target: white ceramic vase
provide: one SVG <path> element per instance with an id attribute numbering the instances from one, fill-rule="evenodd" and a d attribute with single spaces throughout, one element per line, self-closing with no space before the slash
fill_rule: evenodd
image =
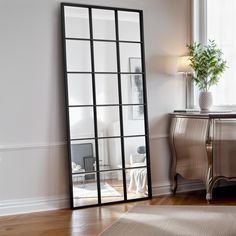
<path id="1" fill-rule="evenodd" d="M 210 110 L 213 104 L 213 100 L 212 93 L 210 92 L 200 92 L 199 97 L 199 104 L 201 111 L 206 112 Z"/>

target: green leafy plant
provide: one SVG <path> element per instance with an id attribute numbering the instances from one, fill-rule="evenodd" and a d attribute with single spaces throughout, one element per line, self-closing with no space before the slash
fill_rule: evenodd
<path id="1" fill-rule="evenodd" d="M 190 61 L 190 65 L 193 69 L 195 73 L 192 77 L 198 87 L 199 87 L 200 91 L 209 91 L 210 87 L 217 84 L 219 81 L 220 77 L 227 67 L 226 62 L 222 57 L 223 55 L 222 51 L 217 46 L 214 40 L 209 40 L 209 41 L 208 45 L 202 45 L 201 43 L 197 43 L 195 42 L 192 44 L 187 45 L 188 51 L 189 51 Z"/>

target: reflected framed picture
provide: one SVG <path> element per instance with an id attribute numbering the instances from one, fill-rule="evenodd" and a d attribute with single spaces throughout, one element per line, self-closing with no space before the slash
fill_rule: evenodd
<path id="1" fill-rule="evenodd" d="M 130 78 L 131 92 L 131 104 L 136 104 L 131 107 L 131 115 L 132 119 L 137 120 L 144 119 L 144 106 L 139 104 L 143 104 L 143 84 L 142 73 L 141 58 L 137 57 L 131 57 L 129 58 L 130 72 L 133 73 L 138 73 L 136 74 L 131 74 Z"/>

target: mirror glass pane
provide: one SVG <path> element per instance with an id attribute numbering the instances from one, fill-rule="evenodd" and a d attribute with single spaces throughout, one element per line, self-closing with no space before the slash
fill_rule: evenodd
<path id="1" fill-rule="evenodd" d="M 107 104 L 119 104 L 118 93 L 118 82 L 117 75 L 109 74 L 97 74 L 95 75 L 96 87 L 96 101 L 98 105 Z"/>
<path id="2" fill-rule="evenodd" d="M 145 198 L 148 197 L 148 187 L 147 172 L 147 168 L 135 168 L 133 169 L 127 169 L 126 171 L 126 175 L 127 193 L 127 199 Z"/>
<path id="3" fill-rule="evenodd" d="M 95 162 L 96 158 L 95 151 L 95 141 L 93 140 L 77 140 L 71 142 L 71 164 L 72 172 L 73 174 L 80 173 L 92 172 L 95 171 Z M 86 180 L 95 178 L 94 174 L 90 177 L 88 173 L 85 178 Z"/>
<path id="4" fill-rule="evenodd" d="M 87 205 L 98 204 L 98 199 L 97 182 L 95 178 L 93 179 L 86 179 L 86 176 L 89 175 L 84 173 L 80 173 L 78 174 L 73 174 L 72 178 L 73 186 L 73 199 L 74 207 L 85 206 Z M 94 175 L 95 177 L 95 172 Z"/>
<path id="5" fill-rule="evenodd" d="M 131 106 L 123 106 L 123 124 L 124 136 L 137 135 L 144 135 L 145 133 L 144 113 L 144 106 L 140 105 L 135 105 Z"/>
<path id="6" fill-rule="evenodd" d="M 119 29 L 119 40 L 130 41 L 140 41 L 140 30 L 139 13 L 134 12 L 122 11 L 118 11 Z"/>
<path id="7" fill-rule="evenodd" d="M 125 74 L 121 75 L 122 94 L 122 103 L 125 104 L 142 104 L 144 103 L 143 96 L 143 79 L 142 74 Z"/>
<path id="8" fill-rule="evenodd" d="M 120 43 L 120 58 L 121 72 L 127 72 L 138 73 L 142 72 L 141 59 L 141 49 L 140 44 L 132 43 Z"/>
<path id="9" fill-rule="evenodd" d="M 116 47 L 116 43 L 110 42 L 94 42 L 94 58 L 95 68 L 95 72 L 117 72 L 117 60 Z"/>
<path id="10" fill-rule="evenodd" d="M 93 28 L 93 38 L 95 39 L 99 39 L 114 40 L 116 39 L 115 30 L 115 16 L 114 11 L 110 10 L 94 9 L 92 9 Z"/>
<path id="11" fill-rule="evenodd" d="M 90 42 L 88 41 L 70 40 L 66 40 L 67 61 L 67 71 L 70 72 L 74 72 L 72 71 L 79 72 L 91 72 L 91 59 L 90 46 Z"/>
<path id="12" fill-rule="evenodd" d="M 98 137 L 105 137 L 120 136 L 120 127 L 119 110 L 119 106 L 100 106 L 96 108 L 97 110 L 97 119 L 98 133 Z"/>
<path id="13" fill-rule="evenodd" d="M 93 104 L 92 85 L 92 79 L 91 74 L 68 74 L 68 91 L 69 101 L 69 105 L 91 105 Z"/>
<path id="14" fill-rule="evenodd" d="M 125 156 L 125 162 L 126 168 L 144 166 L 146 166 L 146 150 L 145 137 L 130 137 L 128 138 L 124 138 Z"/>
<path id="15" fill-rule="evenodd" d="M 90 37 L 89 28 L 89 19 L 88 10 L 87 8 L 75 7 L 65 7 L 65 34 L 67 38 L 88 38 Z"/>
<path id="16" fill-rule="evenodd" d="M 101 199 L 102 203 L 111 202 L 120 201 L 124 200 L 123 183 L 123 178 L 122 171 L 120 170 L 116 171 L 108 171 L 102 172 L 100 173 L 101 193 Z"/>
<path id="17" fill-rule="evenodd" d="M 71 139 L 80 139 L 93 138 L 94 136 L 94 124 L 93 111 L 93 107 L 71 107 L 69 108 L 70 126 L 70 131 Z"/>
<path id="18" fill-rule="evenodd" d="M 106 170 L 117 169 L 121 169 L 122 167 L 121 147 L 121 142 L 120 138 L 110 138 L 108 139 L 100 139 L 98 140 L 99 152 L 99 166 L 100 170 Z"/>

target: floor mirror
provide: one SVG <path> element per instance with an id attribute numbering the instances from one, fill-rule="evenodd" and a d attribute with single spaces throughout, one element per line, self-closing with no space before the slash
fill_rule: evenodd
<path id="1" fill-rule="evenodd" d="M 149 149 L 146 89 L 144 51 L 143 18 L 142 11 L 138 10 L 96 6 L 62 3 L 61 6 L 65 80 L 66 107 L 68 134 L 68 146 L 71 204 L 72 209 L 105 204 L 118 203 L 151 198 L 151 183 Z"/>

